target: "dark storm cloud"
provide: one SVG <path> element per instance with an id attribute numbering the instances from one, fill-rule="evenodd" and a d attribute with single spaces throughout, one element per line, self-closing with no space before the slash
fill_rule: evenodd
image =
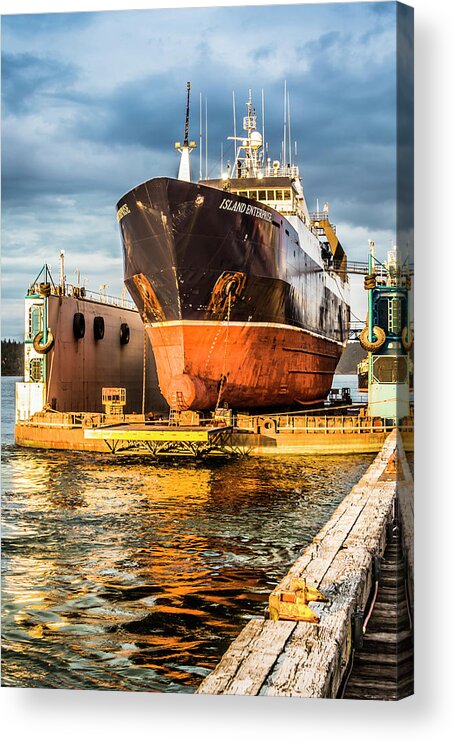
<path id="1" fill-rule="evenodd" d="M 76 74 L 74 65 L 43 57 L 37 57 L 29 53 L 17 54 L 6 54 L 2 54 L 2 92 L 3 104 L 6 110 L 18 114 L 32 109 L 38 99 L 48 96 L 62 96 L 62 87 L 74 81 Z"/>

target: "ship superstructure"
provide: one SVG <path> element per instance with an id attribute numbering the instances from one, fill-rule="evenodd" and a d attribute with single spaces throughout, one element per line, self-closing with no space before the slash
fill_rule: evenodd
<path id="1" fill-rule="evenodd" d="M 349 294 L 345 253 L 329 220 L 327 204 L 321 213 L 309 213 L 297 165 L 287 161 L 273 161 L 266 156 L 250 93 L 242 138 L 234 134 L 235 162 L 220 178 L 193 183 L 187 179 L 154 178 L 129 191 L 116 205 L 123 243 L 125 282 L 143 318 L 154 352 L 161 391 L 172 409 L 212 410 L 222 403 L 236 409 L 283 407 L 323 401 L 331 387 L 333 373 L 348 338 L 349 314 Z M 186 157 L 189 147 L 182 147 Z"/>

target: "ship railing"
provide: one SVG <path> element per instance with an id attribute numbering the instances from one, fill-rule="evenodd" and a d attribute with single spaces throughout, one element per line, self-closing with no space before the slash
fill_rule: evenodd
<path id="1" fill-rule="evenodd" d="M 354 415 L 280 415 L 270 415 L 272 416 L 254 417 L 249 418 L 240 416 L 235 420 L 239 428 L 262 434 L 267 436 L 276 433 L 312 433 L 319 434 L 342 433 L 366 434 L 373 433 L 388 433 L 394 429 L 395 425 L 380 418 Z M 399 427 L 401 432 L 412 432 L 414 428 L 412 417 L 408 417 L 402 420 Z"/>
<path id="2" fill-rule="evenodd" d="M 99 303 L 137 311 L 137 309 L 133 301 L 129 299 L 125 296 L 119 297 L 107 294 L 107 293 L 89 290 L 85 287 L 70 284 L 66 284 L 66 295 L 89 300 Z"/>
<path id="3" fill-rule="evenodd" d="M 105 304 L 135 311 L 138 311 L 133 301 L 125 296 L 117 297 L 104 292 L 88 291 L 85 286 L 75 285 L 66 283 L 63 288 L 59 285 L 50 284 L 49 294 L 55 296 L 65 296 L 80 299 L 87 299 L 101 304 Z M 28 296 L 33 296 L 40 295 L 40 289 L 38 284 L 32 284 L 28 291 Z"/>
<path id="4" fill-rule="evenodd" d="M 109 414 L 98 412 L 62 412 L 50 409 L 45 409 L 40 412 L 35 413 L 29 418 L 25 420 L 18 420 L 18 424 L 24 424 L 28 426 L 65 429 L 77 428 L 81 428 L 85 429 L 90 428 L 109 427 L 131 423 L 142 423 L 146 421 L 144 415 L 134 413 L 118 414 Z"/>
<path id="5" fill-rule="evenodd" d="M 313 222 L 326 221 L 330 221 L 329 219 L 328 212 L 322 211 L 315 211 L 309 213 L 310 217 Z M 334 225 L 330 225 L 333 227 L 334 229 Z"/>
<path id="6" fill-rule="evenodd" d="M 270 164 L 258 168 L 263 177 L 287 177 L 293 179 L 299 179 L 299 167 L 294 165 L 281 165 L 275 168 Z M 240 177 L 243 178 L 257 177 L 247 165 L 243 164 L 240 171 Z M 234 170 L 230 176 L 234 178 Z"/>
<path id="7" fill-rule="evenodd" d="M 271 165 L 267 165 L 263 170 L 265 177 L 282 177 L 299 178 L 299 170 L 298 166 L 290 165 L 285 166 L 281 165 L 277 168 L 275 168 Z"/>

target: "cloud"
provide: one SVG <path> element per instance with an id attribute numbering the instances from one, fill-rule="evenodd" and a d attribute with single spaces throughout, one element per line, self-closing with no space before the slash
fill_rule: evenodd
<path id="1" fill-rule="evenodd" d="M 261 88 L 264 92 L 266 135 L 272 158 L 279 158 L 283 129 L 283 82 L 285 78 L 291 95 L 292 138 L 298 141 L 299 160 L 309 207 L 327 200 L 342 241 L 352 259 L 364 258 L 366 234 L 393 235 L 396 228 L 396 107 L 396 3 L 349 3 L 340 4 L 254 7 L 188 9 L 10 16 L 3 18 L 2 114 L 3 136 L 2 173 L 4 279 L 9 301 L 23 294 L 29 260 L 30 280 L 44 261 L 64 248 L 71 270 L 90 268 L 98 279 L 101 269 L 109 286 L 121 288 L 121 249 L 114 207 L 121 195 L 137 184 L 156 175 L 176 175 L 178 163 L 173 144 L 183 136 L 186 81 L 192 82 L 191 136 L 199 141 L 199 91 L 209 103 L 209 175 L 219 176 L 221 141 L 225 158 L 233 156 L 225 137 L 232 135 L 232 90 L 236 91 L 238 131 L 248 91 L 252 88 L 260 119 Z M 191 164 L 198 175 L 200 151 L 196 150 Z M 8 318 L 8 324 L 22 326 L 22 317 Z"/>
<path id="2" fill-rule="evenodd" d="M 2 54 L 2 67 L 4 71 L 2 75 L 2 89 L 3 105 L 13 113 L 19 114 L 32 109 L 37 103 L 37 99 L 50 98 L 62 95 L 62 87 L 71 84 L 75 78 L 75 66 L 69 63 L 46 57 L 38 57 L 27 52 L 18 54 Z"/>

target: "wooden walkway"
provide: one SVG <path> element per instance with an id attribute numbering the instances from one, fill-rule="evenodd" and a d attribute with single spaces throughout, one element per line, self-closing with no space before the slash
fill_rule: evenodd
<path id="1" fill-rule="evenodd" d="M 392 541 L 387 545 L 380 569 L 380 577 L 377 597 L 371 617 L 364 635 L 362 649 L 354 650 L 352 670 L 341 697 L 355 699 L 384 700 L 398 700 L 413 694 L 413 638 L 412 625 L 406 592 L 407 588 L 400 529 L 396 524 Z"/>
<path id="2" fill-rule="evenodd" d="M 212 673 L 203 681 L 197 692 L 216 694 L 273 695 L 308 697 L 337 697 L 350 665 L 351 652 L 355 638 L 353 627 L 353 614 L 368 613 L 370 596 L 375 584 L 374 562 L 385 553 L 388 531 L 395 518 L 397 499 L 397 478 L 402 482 L 401 492 L 403 503 L 399 510 L 410 516 L 413 508 L 408 504 L 412 494 L 412 484 L 399 434 L 395 431 L 388 436 L 383 448 L 360 481 L 353 488 L 280 584 L 284 586 L 290 577 L 304 577 L 310 587 L 318 588 L 328 599 L 327 603 L 309 603 L 310 607 L 319 617 L 319 624 L 259 618 L 250 621 L 235 640 Z M 412 523 L 408 522 L 405 531 L 412 535 Z"/>

